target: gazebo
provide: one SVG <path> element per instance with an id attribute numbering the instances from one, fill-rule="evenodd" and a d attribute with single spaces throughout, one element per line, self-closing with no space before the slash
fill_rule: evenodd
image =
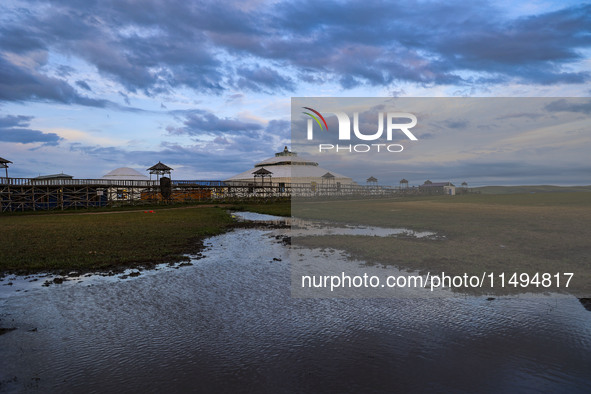
<path id="1" fill-rule="evenodd" d="M 335 176 L 329 172 L 328 172 L 321 176 L 322 180 L 322 187 L 325 191 L 335 186 Z"/>
<path id="2" fill-rule="evenodd" d="M 8 174 L 7 170 L 9 166 L 8 165 L 10 162 L 12 165 L 12 162 L 1 157 L 0 158 L 0 168 L 4 168 L 5 170 L 6 178 L 8 178 Z"/>
<path id="3" fill-rule="evenodd" d="M 408 190 L 408 180 L 407 180 L 403 178 L 399 183 L 400 185 L 401 190 L 403 188 L 407 188 Z"/>
<path id="4" fill-rule="evenodd" d="M 153 173 L 157 176 L 157 180 L 162 176 L 168 174 L 168 177 L 171 178 L 171 174 L 172 168 L 164 164 L 159 161 L 158 163 L 148 169 L 148 170 L 150 174 L 150 181 Z"/>
<path id="5" fill-rule="evenodd" d="M 260 169 L 254 172 L 253 173 L 255 185 L 256 185 L 256 182 L 257 178 L 261 178 L 261 186 L 264 186 L 265 181 L 265 177 L 269 177 L 269 185 L 273 184 L 271 183 L 272 172 L 268 170 L 263 167 L 260 168 Z"/>
<path id="6" fill-rule="evenodd" d="M 461 186 L 463 187 L 461 188 L 467 188 L 468 185 L 467 182 L 462 182 Z"/>
<path id="7" fill-rule="evenodd" d="M 378 179 L 372 176 L 371 175 L 366 181 L 368 185 L 373 186 L 377 186 L 378 180 Z"/>

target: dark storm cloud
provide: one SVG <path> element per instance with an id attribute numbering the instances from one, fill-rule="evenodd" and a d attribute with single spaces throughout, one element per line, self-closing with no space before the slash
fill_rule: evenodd
<path id="1" fill-rule="evenodd" d="M 235 88 L 259 92 L 293 91 L 299 81 L 319 83 L 336 82 L 347 88 L 363 85 L 383 86 L 402 81 L 424 84 L 482 85 L 505 83 L 511 80 L 532 84 L 585 83 L 591 78 L 589 72 L 568 70 L 567 66 L 583 59 L 582 50 L 591 47 L 591 5 L 587 4 L 509 20 L 503 10 L 486 1 L 416 2 L 395 2 L 383 0 L 343 1 L 338 0 L 261 3 L 257 6 L 235 2 L 160 0 L 133 1 L 127 0 L 44 2 L 23 0 L 0 30 L 0 48 L 3 53 L 26 55 L 34 51 L 53 51 L 62 55 L 79 57 L 95 67 L 105 77 L 118 81 L 130 92 L 141 91 L 149 95 L 169 94 L 179 87 L 187 87 L 197 92 L 217 94 Z M 70 81 L 51 78 L 38 70 L 32 75 L 16 64 L 2 64 L 2 77 L 18 76 L 9 90 L 2 89 L 2 100 L 23 100 L 36 98 L 89 105 L 79 98 L 74 100 Z M 231 66 L 246 61 L 257 66 Z M 25 74 L 34 79 L 35 83 L 26 82 Z"/>
<path id="2" fill-rule="evenodd" d="M 33 117 L 20 115 L 16 116 L 12 115 L 7 115 L 9 116 L 0 117 L 0 141 L 5 142 L 20 143 L 25 144 L 42 142 L 40 143 L 45 146 L 57 145 L 61 139 L 56 133 L 45 133 L 41 131 L 28 128 L 29 124 Z"/>

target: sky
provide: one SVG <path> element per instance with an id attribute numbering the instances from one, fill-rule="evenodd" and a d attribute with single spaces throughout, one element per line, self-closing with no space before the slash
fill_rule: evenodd
<path id="1" fill-rule="evenodd" d="M 160 160 L 173 168 L 174 179 L 225 179 L 291 145 L 290 110 L 291 97 L 590 97 L 591 89 L 591 3 L 578 1 L 455 1 L 281 1 L 99 0 L 27 1 L 3 0 L 0 5 L 0 156 L 11 161 L 9 176 L 26 177 L 64 172 L 78 178 L 96 178 L 123 165 L 143 171 Z M 428 168 L 429 178 L 495 184 L 541 183 L 591 184 L 588 175 L 564 179 L 576 160 L 579 176 L 591 168 L 579 148 L 591 145 L 591 136 L 574 150 L 562 152 L 573 159 L 555 162 L 553 176 L 541 177 L 538 162 L 526 162 L 519 174 L 510 171 L 511 157 L 501 160 L 496 167 L 487 163 L 474 173 L 474 157 Z M 429 133 L 439 138 L 423 147 L 435 155 L 438 147 L 449 142 L 444 133 Z M 515 144 L 532 144 L 532 140 L 522 139 Z M 404 170 L 424 172 L 407 166 Z"/>
<path id="2" fill-rule="evenodd" d="M 521 97 L 440 97 L 432 98 L 402 97 L 380 98 L 304 98 L 294 98 L 292 105 L 292 147 L 301 156 L 318 163 L 333 173 L 347 175 L 364 185 L 369 177 L 378 178 L 378 184 L 398 186 L 401 179 L 405 179 L 412 185 L 421 185 L 428 179 L 434 182 L 451 182 L 458 186 L 465 182 L 472 187 L 507 183 L 509 179 L 512 184 L 551 184 L 558 185 L 591 184 L 591 161 L 589 157 L 591 121 L 591 98 Z M 349 136 L 341 135 L 341 126 L 335 113 L 349 118 Z M 319 119 L 322 129 L 307 113 L 313 112 L 303 108 L 312 108 L 322 114 L 326 125 Z M 392 123 L 405 127 L 414 141 L 399 127 L 395 127 L 388 133 L 388 114 L 402 114 L 392 118 Z M 410 116 L 415 116 L 416 124 L 412 125 Z M 359 132 L 365 141 L 356 136 Z"/>

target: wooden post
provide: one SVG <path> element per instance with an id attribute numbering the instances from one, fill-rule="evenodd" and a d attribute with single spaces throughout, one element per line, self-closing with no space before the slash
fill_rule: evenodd
<path id="1" fill-rule="evenodd" d="M 10 187 L 10 181 L 7 177 L 7 188 L 8 204 L 8 208 L 9 212 L 12 212 L 12 197 Z"/>

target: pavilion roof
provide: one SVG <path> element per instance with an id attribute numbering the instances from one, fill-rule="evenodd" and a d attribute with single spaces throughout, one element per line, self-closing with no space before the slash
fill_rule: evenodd
<path id="1" fill-rule="evenodd" d="M 158 163 L 147 169 L 150 171 L 169 171 L 173 170 L 172 168 L 164 164 L 159 161 Z"/>
<path id="2" fill-rule="evenodd" d="M 272 174 L 272 172 L 264 168 L 260 168 L 259 170 L 253 172 L 254 175 L 265 175 Z"/>

